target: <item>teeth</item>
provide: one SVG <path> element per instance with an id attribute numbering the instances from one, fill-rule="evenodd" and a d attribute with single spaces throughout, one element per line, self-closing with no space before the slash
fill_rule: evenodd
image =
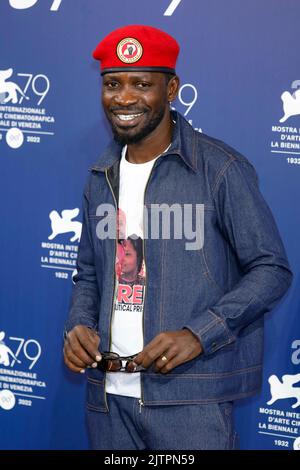
<path id="1" fill-rule="evenodd" d="M 138 113 L 140 114 L 124 115 L 119 114 L 117 115 L 119 119 L 125 121 L 129 121 L 134 119 L 139 116 L 143 114 L 144 113 Z"/>

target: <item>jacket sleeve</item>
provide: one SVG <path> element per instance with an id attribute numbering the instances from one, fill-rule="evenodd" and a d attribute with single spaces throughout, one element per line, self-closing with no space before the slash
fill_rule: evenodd
<path id="1" fill-rule="evenodd" d="M 217 211 L 218 223 L 223 235 L 231 245 L 237 256 L 243 274 L 239 282 L 229 291 L 224 294 L 215 305 L 203 312 L 199 312 L 184 328 L 190 329 L 200 340 L 205 355 L 211 354 L 236 340 L 240 330 L 255 321 L 261 316 L 273 309 L 290 286 L 292 279 L 292 275 L 283 245 L 273 216 L 259 189 L 257 175 L 252 165 L 247 161 L 234 159 L 229 164 L 214 192 L 215 203 Z"/>
<path id="2" fill-rule="evenodd" d="M 94 252 L 91 236 L 88 213 L 89 200 L 88 183 L 83 196 L 83 215 L 82 230 L 79 247 L 77 262 L 77 273 L 74 277 L 74 283 L 71 296 L 69 315 L 65 325 L 65 332 L 67 332 L 77 325 L 83 325 L 97 330 L 99 306 L 99 291 L 97 283 L 95 266 L 94 261 Z"/>

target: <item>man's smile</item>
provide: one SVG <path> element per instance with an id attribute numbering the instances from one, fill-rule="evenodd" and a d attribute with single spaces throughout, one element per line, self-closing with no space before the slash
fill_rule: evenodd
<path id="1" fill-rule="evenodd" d="M 118 112 L 113 112 L 112 115 L 115 122 L 119 127 L 131 127 L 135 126 L 140 122 L 141 118 L 145 113 L 143 112 L 134 113 L 130 112 L 120 111 Z"/>

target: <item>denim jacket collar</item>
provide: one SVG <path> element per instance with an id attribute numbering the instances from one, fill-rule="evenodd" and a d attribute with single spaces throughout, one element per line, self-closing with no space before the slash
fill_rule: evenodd
<path id="1" fill-rule="evenodd" d="M 171 116 L 175 124 L 173 132 L 173 136 L 171 145 L 166 154 L 174 154 L 179 156 L 193 171 L 197 172 L 197 153 L 200 150 L 197 148 L 198 142 L 197 133 L 181 114 L 176 111 L 171 111 Z M 100 159 L 89 169 L 95 171 L 104 171 L 112 166 L 115 162 L 121 158 L 121 152 L 122 146 L 113 139 L 102 154 Z"/>

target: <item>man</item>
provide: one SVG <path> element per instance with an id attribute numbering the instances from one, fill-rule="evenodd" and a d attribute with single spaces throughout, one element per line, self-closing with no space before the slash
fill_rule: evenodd
<path id="1" fill-rule="evenodd" d="M 233 401 L 255 394 L 260 390 L 263 352 L 263 315 L 274 307 L 290 286 L 292 275 L 274 219 L 259 190 L 255 170 L 248 160 L 226 144 L 195 131 L 179 113 L 170 110 L 170 104 L 177 96 L 179 84 L 175 69 L 179 46 L 171 36 L 153 27 L 135 25 L 117 29 L 103 39 L 94 51 L 94 57 L 101 61 L 103 107 L 115 137 L 91 171 L 84 193 L 83 227 L 78 258 L 78 268 L 66 330 L 64 353 L 66 365 L 75 372 L 87 373 L 87 417 L 92 446 L 96 449 L 231 449 L 237 447 L 232 414 Z M 133 234 L 143 240 L 143 283 L 135 293 L 116 276 L 115 262 L 119 267 L 123 255 L 118 248 L 118 211 L 122 213 L 124 239 Z M 167 236 L 163 227 L 152 237 L 157 225 L 153 216 L 159 207 L 163 218 L 169 215 Z M 196 226 L 195 239 L 192 243 L 187 227 Z M 104 225 L 115 227 L 105 233 Z M 113 217 L 107 205 L 115 210 Z"/>

